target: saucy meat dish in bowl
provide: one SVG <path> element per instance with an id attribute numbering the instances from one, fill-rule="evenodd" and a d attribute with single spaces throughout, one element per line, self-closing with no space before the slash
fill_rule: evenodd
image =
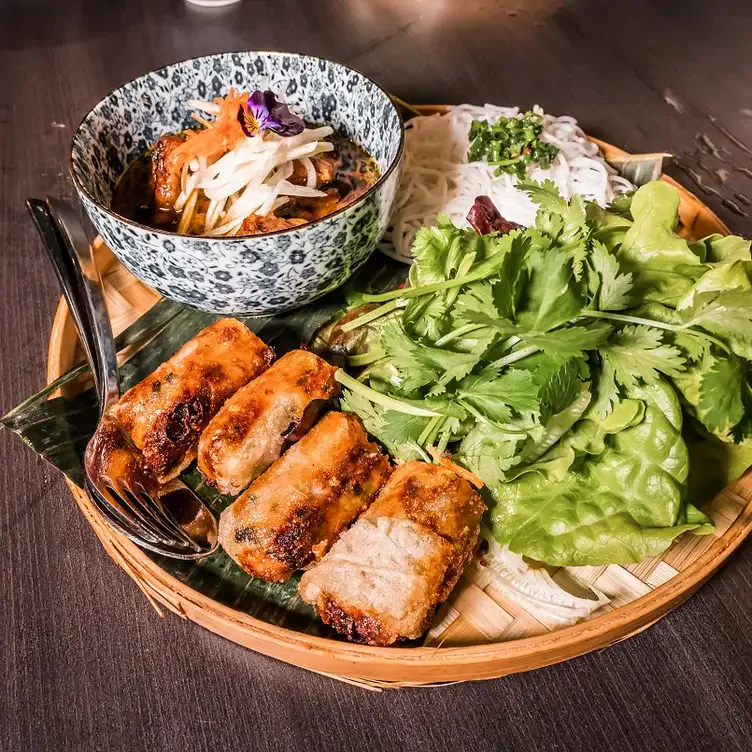
<path id="1" fill-rule="evenodd" d="M 379 179 L 379 166 L 358 143 L 335 132 L 330 126 L 312 127 L 292 113 L 270 90 L 238 93 L 233 88 L 228 95 L 210 102 L 193 101 L 186 104 L 202 111 L 193 113 L 199 129 L 164 134 L 150 150 L 130 164 L 115 186 L 110 208 L 124 217 L 159 230 L 212 237 L 262 234 L 293 228 L 324 217 L 354 201 Z"/>
<path id="2" fill-rule="evenodd" d="M 388 224 L 398 184 L 404 134 L 399 112 L 387 93 L 367 77 L 341 64 L 298 54 L 245 52 L 215 55 L 182 62 L 140 77 L 110 94 L 85 117 L 73 138 L 71 168 L 77 191 L 96 229 L 130 272 L 165 296 L 211 312 L 250 315 L 274 314 L 307 304 L 343 283 L 371 255 Z"/>

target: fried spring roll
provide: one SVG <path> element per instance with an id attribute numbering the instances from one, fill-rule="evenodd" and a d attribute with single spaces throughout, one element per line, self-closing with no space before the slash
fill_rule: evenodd
<path id="1" fill-rule="evenodd" d="M 248 573 L 269 581 L 286 581 L 297 570 L 320 558 L 345 527 L 371 502 L 391 471 L 388 458 L 371 442 L 357 417 L 339 412 L 329 412 L 259 478 L 220 517 L 219 540 L 226 552 Z"/>
<path id="2" fill-rule="evenodd" d="M 285 444 L 301 437 L 314 421 L 323 402 L 339 393 L 339 384 L 333 379 L 336 369 L 314 354 L 303 350 L 296 350 L 288 353 L 271 366 L 265 373 L 238 391 L 224 406 L 209 424 L 201 437 L 198 454 L 198 465 L 205 477 L 223 493 L 237 495 L 270 466 L 282 453 Z"/>
<path id="3" fill-rule="evenodd" d="M 112 416 L 128 434 L 161 483 L 174 478 L 195 458 L 197 445 L 201 433 L 226 400 L 240 388 L 266 370 L 273 358 L 273 351 L 241 323 L 233 319 L 221 319 L 200 332 L 150 375 L 124 394 L 112 411 Z"/>
<path id="4" fill-rule="evenodd" d="M 319 564 L 303 575 L 299 587 L 302 598 L 314 606 L 322 620 L 352 640 L 373 645 L 389 645 L 400 639 L 416 639 L 425 632 L 437 605 L 446 599 L 472 556 L 479 537 L 481 517 L 485 508 L 482 499 L 468 482 L 439 465 L 409 461 L 396 469 L 376 500 L 348 531 L 343 534 Z"/>

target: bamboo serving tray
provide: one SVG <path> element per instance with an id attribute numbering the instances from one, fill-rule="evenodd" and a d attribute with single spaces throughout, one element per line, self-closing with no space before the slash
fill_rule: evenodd
<path id="1" fill-rule="evenodd" d="M 590 584 L 610 598 L 610 602 L 581 624 L 559 629 L 533 617 L 486 583 L 481 571 L 473 564 L 438 615 L 423 647 L 367 647 L 315 636 L 270 624 L 228 607 L 187 586 L 161 568 L 147 553 L 107 525 L 80 489 L 69 482 L 75 500 L 109 555 L 126 571 L 160 615 L 169 610 L 243 646 L 310 670 L 373 689 L 492 678 L 554 664 L 606 646 L 644 630 L 685 600 L 719 568 L 752 530 L 752 474 L 748 474 L 703 507 L 717 525 L 714 536 L 682 536 L 664 555 L 626 566 L 576 567 L 550 571 L 556 577 L 574 578 Z M 159 300 L 159 295 L 132 276 L 98 238 L 94 243 L 115 335 L 123 330 Z M 54 320 L 49 347 L 47 377 L 50 383 L 83 358 L 74 325 L 65 302 L 61 300 Z M 681 190 L 681 218 L 685 233 L 694 237 L 729 231 L 716 215 L 689 192 L 666 176 L 662 178 Z M 607 157 L 627 154 L 607 144 L 597 142 Z"/>

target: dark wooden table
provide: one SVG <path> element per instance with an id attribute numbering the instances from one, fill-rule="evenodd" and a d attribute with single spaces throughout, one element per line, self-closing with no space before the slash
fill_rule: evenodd
<path id="1" fill-rule="evenodd" d="M 398 750 L 662 750 L 748 749 L 752 748 L 752 544 L 740 551 L 729 565 L 684 606 L 650 630 L 622 644 L 559 666 L 491 682 L 376 694 L 299 670 L 247 651 L 176 617 L 160 620 L 132 582 L 110 561 L 73 503 L 60 477 L 9 434 L 0 438 L 0 750 Z M 29 195 L 75 197 L 66 162 L 72 130 L 89 108 L 112 88 L 154 67 L 192 56 L 237 49 L 284 49 L 330 57 L 361 69 L 403 98 L 415 102 L 538 103 L 551 112 L 573 114 L 592 133 L 635 151 L 668 150 L 678 157 L 674 174 L 695 190 L 737 231 L 752 234 L 749 206 L 752 189 L 752 63 L 752 7 L 747 0 L 613 3 L 588 0 L 247 0 L 231 8 L 209 11 L 166 0 L 0 0 L 0 410 L 5 411 L 43 383 L 46 347 L 59 290 L 24 211 L 24 199 Z"/>

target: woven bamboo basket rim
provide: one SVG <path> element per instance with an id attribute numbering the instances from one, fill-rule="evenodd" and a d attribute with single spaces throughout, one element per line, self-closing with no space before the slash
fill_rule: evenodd
<path id="1" fill-rule="evenodd" d="M 321 674 L 372 689 L 429 685 L 499 677 L 560 662 L 609 645 L 644 630 L 685 600 L 726 561 L 752 530 L 752 474 L 734 484 L 732 493 L 744 506 L 730 527 L 688 566 L 666 582 L 633 601 L 587 621 L 544 634 L 504 642 L 446 647 L 371 647 L 309 635 L 265 622 L 222 604 L 189 587 L 159 567 L 146 552 L 106 524 L 83 491 L 68 480 L 74 498 L 108 554 L 131 577 L 160 615 L 167 609 L 243 646 Z M 74 362 L 77 337 L 65 300 L 61 299 L 54 319 L 48 352 L 47 383 L 62 375 Z M 728 233 L 728 229 L 710 209 L 668 176 L 661 177 L 681 191 L 681 219 L 687 231 L 698 237 L 713 232 Z M 119 263 L 99 239 L 94 241 L 98 264 L 103 272 Z M 160 298 L 158 294 L 143 285 L 144 311 Z M 622 150 L 592 138 L 608 156 L 628 154 Z M 426 106 L 422 112 L 437 111 L 444 108 Z"/>

